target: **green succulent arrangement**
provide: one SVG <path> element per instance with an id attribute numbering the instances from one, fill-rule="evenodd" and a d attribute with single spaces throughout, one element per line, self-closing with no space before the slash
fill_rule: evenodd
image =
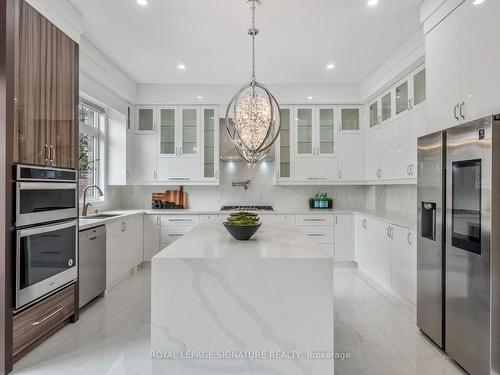
<path id="1" fill-rule="evenodd" d="M 231 213 L 229 217 L 227 219 L 225 223 L 226 225 L 241 226 L 255 226 L 259 224 L 259 220 L 258 215 L 254 213 L 244 212 L 237 212 L 235 213 Z"/>

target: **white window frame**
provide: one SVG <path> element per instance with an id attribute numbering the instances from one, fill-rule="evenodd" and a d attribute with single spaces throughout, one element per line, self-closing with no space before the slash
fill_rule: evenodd
<path id="1" fill-rule="evenodd" d="M 95 149 L 98 162 L 97 174 L 95 178 L 97 181 L 96 185 L 100 187 L 104 195 L 100 197 L 96 197 L 96 195 L 87 195 L 86 203 L 104 203 L 107 197 L 106 184 L 106 171 L 105 154 L 106 146 L 105 148 L 106 136 L 107 116 L 106 109 L 104 112 L 96 111 L 90 106 L 80 102 L 79 104 L 87 107 L 96 112 L 98 119 L 98 125 L 94 127 L 84 124 L 79 124 L 79 134 L 82 133 L 95 137 L 96 141 Z M 80 204 L 83 204 L 83 197 L 79 197 Z M 84 97 L 83 98 L 88 102 L 90 101 Z"/>

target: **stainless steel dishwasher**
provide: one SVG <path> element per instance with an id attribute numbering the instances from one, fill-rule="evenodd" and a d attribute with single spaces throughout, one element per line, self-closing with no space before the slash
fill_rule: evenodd
<path id="1" fill-rule="evenodd" d="M 106 287 L 106 228 L 104 225 L 81 231 L 80 230 L 79 249 L 79 306 L 80 308 L 105 291 Z"/>

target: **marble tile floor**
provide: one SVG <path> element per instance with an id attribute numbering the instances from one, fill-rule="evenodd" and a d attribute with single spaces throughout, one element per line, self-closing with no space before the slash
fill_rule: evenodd
<path id="1" fill-rule="evenodd" d="M 415 306 L 397 299 L 375 286 L 367 280 L 359 276 L 356 269 L 337 268 L 335 275 L 335 351 L 351 353 L 351 359 L 342 361 L 338 360 L 335 364 L 335 375 L 405 375 L 409 374 L 442 375 L 461 375 L 466 373 L 450 359 L 420 332 L 416 325 L 416 315 Z"/>
<path id="2" fill-rule="evenodd" d="M 150 268 L 143 268 L 109 291 L 105 298 L 99 298 L 82 310 L 79 322 L 66 327 L 15 365 L 13 374 L 34 375 L 76 375 L 85 374 L 126 375 L 142 375 L 150 373 L 149 347 L 150 331 Z M 336 362 L 335 375 L 404 375 L 408 374 L 443 375 L 465 374 L 445 355 L 441 352 L 421 334 L 415 324 L 415 312 L 413 307 L 391 297 L 372 285 L 357 274 L 355 269 L 337 268 L 335 276 L 335 346 L 337 352 L 349 352 L 352 358 Z"/>

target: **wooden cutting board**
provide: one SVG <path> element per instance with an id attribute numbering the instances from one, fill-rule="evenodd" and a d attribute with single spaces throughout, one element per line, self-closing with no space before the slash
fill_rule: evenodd
<path id="1" fill-rule="evenodd" d="M 163 193 L 153 193 L 152 198 L 153 202 L 156 201 L 161 201 L 165 208 L 176 208 L 183 209 L 187 208 L 187 193 L 182 190 L 169 190 Z"/>

